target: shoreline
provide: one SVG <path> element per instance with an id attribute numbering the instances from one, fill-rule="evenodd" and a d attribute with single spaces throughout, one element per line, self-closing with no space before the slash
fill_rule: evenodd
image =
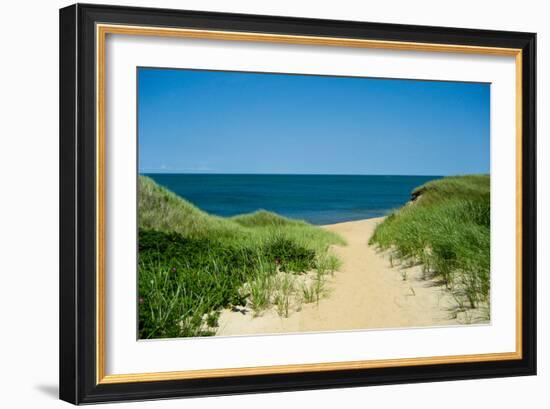
<path id="1" fill-rule="evenodd" d="M 433 280 L 426 280 L 423 275 L 421 266 L 406 267 L 393 265 L 386 253 L 378 251 L 374 246 L 369 246 L 368 242 L 377 224 L 383 221 L 385 216 L 325 225 L 319 227 L 338 234 L 348 242 L 346 246 L 332 245 L 330 251 L 342 261 L 342 267 L 326 280 L 328 294 L 317 302 L 297 304 L 290 312 L 288 317 L 280 317 L 272 307 L 255 318 L 251 311 L 235 311 L 225 310 L 221 314 L 216 336 L 249 335 L 378 329 L 423 327 L 430 326 L 444 326 L 476 323 L 476 317 L 466 317 L 457 312 L 457 307 L 451 294 Z"/>
<path id="2" fill-rule="evenodd" d="M 319 224 L 314 224 L 303 219 L 292 219 L 295 220 L 302 220 L 316 227 L 323 228 L 330 230 L 330 228 L 334 226 L 343 225 L 349 223 L 356 223 L 360 222 L 373 221 L 373 220 L 382 222 L 385 218 L 387 218 L 391 212 L 390 210 L 387 215 L 381 216 L 376 216 L 350 220 L 337 222 L 333 223 Z M 407 205 L 405 203 L 403 206 Z"/>
<path id="3" fill-rule="evenodd" d="M 364 218 L 362 219 L 352 220 L 340 222 L 321 225 L 314 225 L 316 226 L 330 230 L 339 226 L 347 224 L 357 223 L 368 222 L 368 221 L 373 222 L 382 222 L 385 218 L 386 220 L 387 216 L 376 216 L 374 217 Z"/>

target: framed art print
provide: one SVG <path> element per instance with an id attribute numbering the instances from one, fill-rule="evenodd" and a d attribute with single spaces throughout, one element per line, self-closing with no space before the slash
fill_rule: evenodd
<path id="1" fill-rule="evenodd" d="M 387 384 L 536 374 L 535 277 L 535 34 L 527 33 L 75 4 L 60 10 L 60 184 L 61 188 L 60 319 L 60 398 L 75 404 L 114 401 Z"/>

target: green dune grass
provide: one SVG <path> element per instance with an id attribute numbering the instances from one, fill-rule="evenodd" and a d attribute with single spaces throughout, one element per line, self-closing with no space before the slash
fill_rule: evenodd
<path id="1" fill-rule="evenodd" d="M 209 215 L 146 177 L 140 175 L 138 194 L 139 224 L 139 335 L 140 339 L 213 335 L 217 326 L 217 319 L 222 308 L 250 305 L 257 311 L 274 303 L 288 314 L 288 301 L 291 287 L 289 278 L 279 279 L 280 273 L 291 275 L 315 270 L 319 274 L 336 269 L 339 262 L 327 251 L 330 244 L 345 244 L 342 237 L 302 221 L 288 219 L 265 211 L 228 218 Z"/>
<path id="2" fill-rule="evenodd" d="M 419 187 L 412 192 L 413 201 L 388 216 L 376 229 L 369 243 L 378 245 L 381 249 L 392 250 L 392 256 L 410 263 L 422 263 L 427 274 L 441 279 L 461 304 L 474 308 L 481 303 L 487 303 L 489 299 L 490 283 L 490 177 L 486 174 L 448 177 L 429 182 Z"/>

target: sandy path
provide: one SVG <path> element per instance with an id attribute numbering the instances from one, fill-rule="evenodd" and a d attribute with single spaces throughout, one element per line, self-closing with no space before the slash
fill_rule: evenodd
<path id="1" fill-rule="evenodd" d="M 224 311 L 220 317 L 218 335 L 233 335 L 269 333 L 342 330 L 460 324 L 449 311 L 456 305 L 449 293 L 432 281 L 423 280 L 420 266 L 406 269 L 391 266 L 388 257 L 366 243 L 377 223 L 381 222 L 384 218 L 377 218 L 324 226 L 324 228 L 338 233 L 346 239 L 348 246 L 334 246 L 332 250 L 343 262 L 341 269 L 328 279 L 326 286 L 329 293 L 317 303 L 302 304 L 298 311 L 294 309 L 287 318 L 280 317 L 273 308 L 266 311 L 259 317 L 253 317 L 252 312 L 240 312 Z"/>

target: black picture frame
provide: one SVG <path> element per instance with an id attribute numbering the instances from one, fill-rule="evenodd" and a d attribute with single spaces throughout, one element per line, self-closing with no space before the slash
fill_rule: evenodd
<path id="1" fill-rule="evenodd" d="M 60 10 L 60 337 L 60 399 L 76 404 L 101 402 L 316 389 L 526 375 L 536 375 L 536 86 L 536 34 L 527 33 L 312 19 L 191 11 L 77 4 Z M 522 359 L 496 361 L 441 364 L 260 375 L 102 384 L 97 382 L 96 329 L 96 157 L 96 74 L 95 69 L 96 47 L 96 23 L 103 23 L 279 34 L 474 46 L 514 48 L 522 49 L 522 190 L 522 310 Z"/>

